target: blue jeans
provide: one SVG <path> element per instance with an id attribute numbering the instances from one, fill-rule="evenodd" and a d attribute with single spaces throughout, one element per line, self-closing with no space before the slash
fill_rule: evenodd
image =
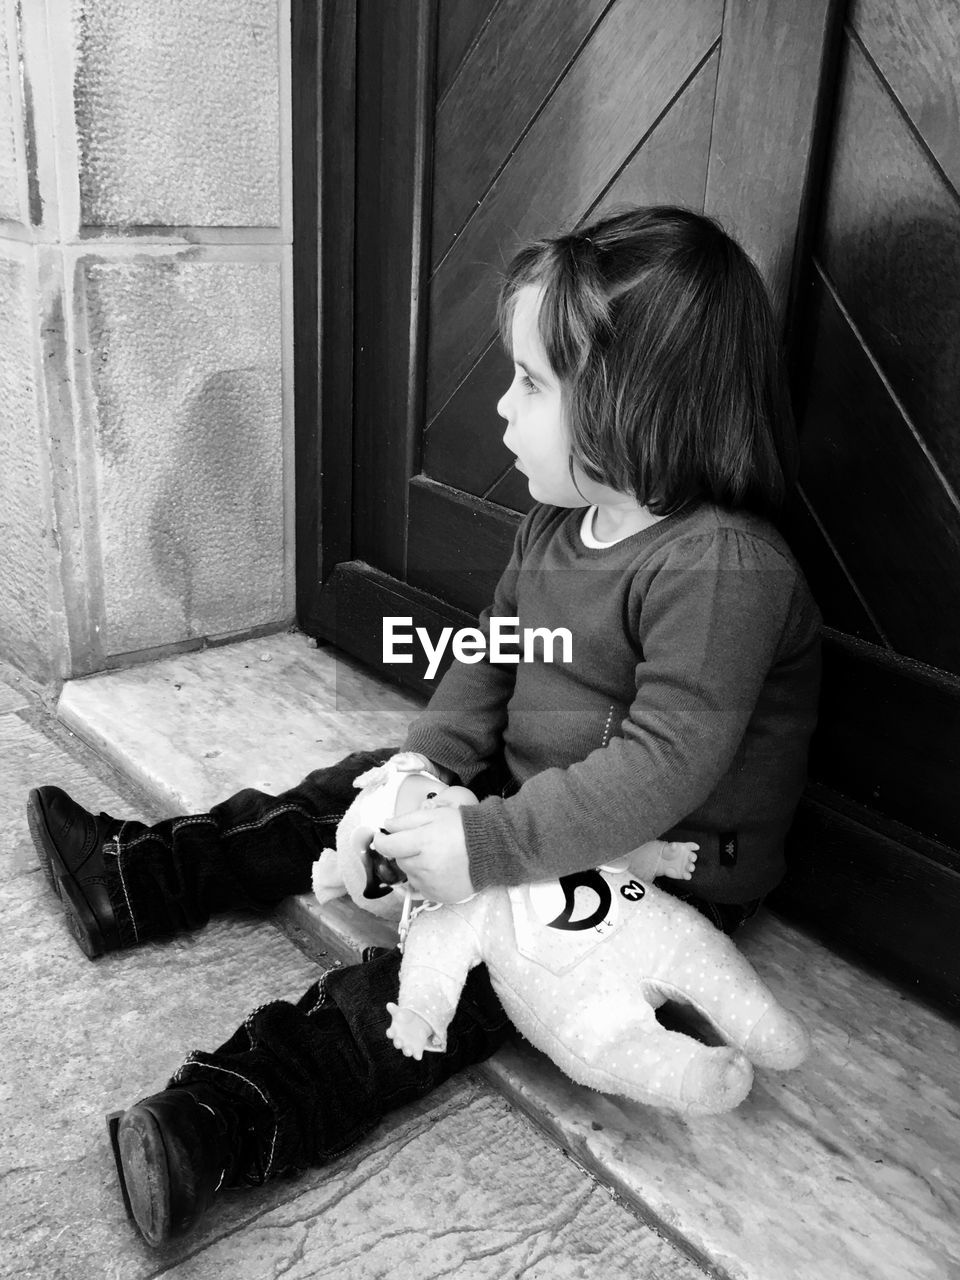
<path id="1" fill-rule="evenodd" d="M 200 1082 L 214 1085 L 243 1110 L 252 1130 L 251 1159 L 238 1178 L 249 1183 L 324 1163 L 350 1148 L 392 1109 L 423 1096 L 463 1067 L 484 1060 L 501 1045 L 511 1029 L 482 965 L 471 972 L 449 1031 L 446 1051 L 408 1059 L 386 1038 L 387 1002 L 398 998 L 400 956 L 395 950 L 367 963 L 330 970 L 294 1004 L 282 1000 L 259 1007 L 215 1052 L 193 1052 L 169 1084 Z M 122 940 L 127 946 L 202 926 L 214 912 L 238 909 L 269 910 L 286 896 L 310 890 L 312 865 L 324 847 L 333 847 L 337 823 L 356 795 L 352 779 L 392 755 L 396 747 L 356 753 L 334 765 L 309 774 L 299 785 L 277 796 L 245 789 L 204 814 L 171 818 L 152 826 L 126 822 L 106 859 L 108 886 Z M 493 767 L 471 784 L 478 796 L 513 793 L 517 786 L 503 765 Z M 724 907 L 724 919 L 715 918 L 710 904 L 689 900 L 729 933 L 756 907 Z"/>

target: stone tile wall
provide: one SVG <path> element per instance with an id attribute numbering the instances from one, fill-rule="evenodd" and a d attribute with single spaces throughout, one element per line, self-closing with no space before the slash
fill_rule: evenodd
<path id="1" fill-rule="evenodd" d="M 44 679 L 81 674 L 170 649 L 286 625 L 293 617 L 293 481 L 290 169 L 289 165 L 289 0 L 0 0 L 0 655 Z"/>
<path id="2" fill-rule="evenodd" d="M 50 488 L 42 446 L 34 349 L 35 308 L 32 299 L 36 291 L 35 264 L 26 245 L 15 242 L 0 245 L 0 657 L 16 658 L 31 671 L 43 671 L 51 661 L 63 661 L 63 606 L 57 586 L 57 558 L 56 533 L 50 518 Z"/>
<path id="3" fill-rule="evenodd" d="M 0 23 L 0 217 L 19 221 L 21 214 L 19 195 L 19 169 L 15 131 L 15 118 L 14 77 L 16 70 L 16 61 L 7 32 L 5 23 Z"/>

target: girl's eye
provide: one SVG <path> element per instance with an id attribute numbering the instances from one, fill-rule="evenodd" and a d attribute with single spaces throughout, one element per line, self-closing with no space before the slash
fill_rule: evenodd
<path id="1" fill-rule="evenodd" d="M 528 375 L 524 374 L 520 378 L 521 385 L 525 391 L 529 393 L 537 391 L 537 386 Z"/>

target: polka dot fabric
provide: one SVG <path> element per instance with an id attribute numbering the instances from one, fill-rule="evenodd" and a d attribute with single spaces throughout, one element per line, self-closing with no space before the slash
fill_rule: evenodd
<path id="1" fill-rule="evenodd" d="M 584 1085 L 687 1115 L 719 1113 L 736 1107 L 750 1091 L 754 1067 L 783 1070 L 799 1066 L 810 1048 L 807 1033 L 797 1018 L 783 1008 L 732 942 L 695 909 L 625 871 L 601 869 L 545 886 L 485 890 L 468 901 L 424 913 L 413 921 L 406 943 L 398 1004 L 419 1013 L 434 1030 L 428 1048 L 440 1049 L 468 970 L 482 960 L 487 965 L 495 990 L 515 1026 L 574 1080 Z M 710 1020 L 727 1043 L 711 1047 L 660 1025 L 653 1011 L 668 998 L 690 1003 Z"/>

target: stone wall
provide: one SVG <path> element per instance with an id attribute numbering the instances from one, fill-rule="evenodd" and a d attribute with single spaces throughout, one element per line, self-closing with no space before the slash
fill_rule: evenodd
<path id="1" fill-rule="evenodd" d="M 289 0 L 0 0 L 0 610 L 0 656 L 44 680 L 75 675 L 212 639 L 282 627 L 293 618 L 293 469 L 289 100 Z"/>

